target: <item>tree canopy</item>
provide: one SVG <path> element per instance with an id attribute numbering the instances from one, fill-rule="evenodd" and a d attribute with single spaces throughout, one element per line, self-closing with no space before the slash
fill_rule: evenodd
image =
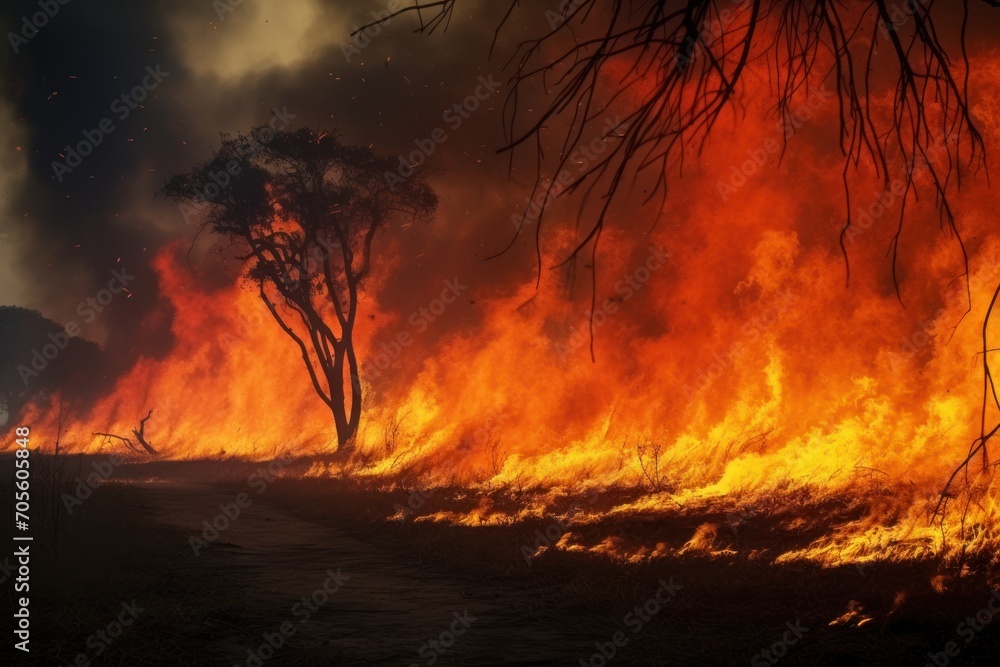
<path id="1" fill-rule="evenodd" d="M 189 172 L 172 176 L 162 191 L 174 200 L 194 202 L 203 228 L 232 242 L 243 265 L 243 276 L 253 284 L 279 326 L 297 344 L 315 390 L 334 415 L 340 452 L 349 451 L 360 420 L 362 393 L 354 337 L 360 291 L 378 255 L 372 250 L 377 231 L 393 217 L 428 220 L 437 208 L 437 196 L 419 175 L 396 177 L 397 158 L 377 156 L 367 148 L 348 145 L 332 134 L 307 130 L 280 131 L 264 126 L 252 129 L 248 135 L 223 135 L 221 146 L 210 159 Z"/>

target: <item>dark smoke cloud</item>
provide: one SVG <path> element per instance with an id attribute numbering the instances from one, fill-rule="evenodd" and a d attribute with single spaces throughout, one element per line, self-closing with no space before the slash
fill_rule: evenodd
<path id="1" fill-rule="evenodd" d="M 384 242 L 400 248 L 400 269 L 386 281 L 382 302 L 405 314 L 433 296 L 442 279 L 459 276 L 481 292 L 500 290 L 508 278 L 530 279 L 525 243 L 509 256 L 486 265 L 483 258 L 505 244 L 513 230 L 509 217 L 525 194 L 507 183 L 506 158 L 494 153 L 503 140 L 501 118 L 504 90 L 493 94 L 457 128 L 448 127 L 441 114 L 474 92 L 481 76 L 501 78 L 502 59 L 487 59 L 499 8 L 458 14 L 447 35 L 415 35 L 413 17 L 398 17 L 347 60 L 350 29 L 386 5 L 379 2 L 288 2 L 281 11 L 247 0 L 220 17 L 210 1 L 140 3 L 119 1 L 101 3 L 67 2 L 23 43 L 5 45 L 3 100 L 18 147 L 4 156 L 1 170 L 17 174 L 5 193 L 3 257 L 15 263 L 0 293 L 0 300 L 39 309 L 60 323 L 79 319 L 78 305 L 104 287 L 113 269 L 125 268 L 136 276 L 129 298 L 117 299 L 81 336 L 99 341 L 125 363 L 137 354 L 162 352 L 169 343 L 162 325 L 157 336 L 141 323 L 170 309 L 158 289 L 150 260 L 164 243 L 194 234 L 173 204 L 153 197 L 168 176 L 210 156 L 221 132 L 239 132 L 270 120 L 273 108 L 297 115 L 290 128 L 304 126 L 345 133 L 347 140 L 387 154 L 407 154 L 441 126 L 449 135 L 423 166 L 442 197 L 441 213 L 432 225 L 388 230 Z M 71 173 L 54 174 L 53 161 L 65 161 L 65 146 L 79 143 L 108 117 L 114 128 Z M 147 66 L 168 73 L 126 119 L 118 115 L 124 107 L 118 100 L 147 78 Z M 24 18 L 41 11 L 37 2 L 17 0 L 0 8 L 5 31 L 22 32 Z M 456 323 L 477 317 L 472 306 L 452 314 Z"/>
<path id="2" fill-rule="evenodd" d="M 0 302 L 36 308 L 60 323 L 78 319 L 78 304 L 97 293 L 121 266 L 136 275 L 130 298 L 117 299 L 81 335 L 99 342 L 125 365 L 139 353 L 160 353 L 169 346 L 169 307 L 159 291 L 150 260 L 165 243 L 195 236 L 174 205 L 153 196 L 169 176 L 206 159 L 218 145 L 218 133 L 243 131 L 271 120 L 273 108 L 296 114 L 291 126 L 343 132 L 347 140 L 389 155 L 408 154 L 441 127 L 448 135 L 422 167 L 441 196 L 441 210 L 433 224 L 387 229 L 380 243 L 399 252 L 398 266 L 381 287 L 380 303 L 404 316 L 434 298 L 443 280 L 457 278 L 471 286 L 460 307 L 451 308 L 434 333 L 473 324 L 480 315 L 473 301 L 506 292 L 534 278 L 533 229 L 508 254 L 490 262 L 483 261 L 512 238 L 511 214 L 521 209 L 533 178 L 531 149 L 522 153 L 509 180 L 507 156 L 495 154 L 503 142 L 503 111 L 506 89 L 492 95 L 456 129 L 446 124 L 442 114 L 474 92 L 481 77 L 504 79 L 504 62 L 520 40 L 547 30 L 543 2 L 522 8 L 502 32 L 491 59 L 490 45 L 507 3 L 462 2 L 446 34 L 417 35 L 414 15 L 401 16 L 359 46 L 348 33 L 390 3 L 381 1 L 304 0 L 282 3 L 246 0 L 221 15 L 211 0 L 184 0 L 166 3 L 70 0 L 15 52 L 7 39 L 0 50 L 5 83 L 0 100 L 0 126 L 8 132 L 0 145 L 0 184 L 4 185 L 0 246 Z M 116 128 L 60 183 L 51 165 L 68 144 L 75 144 L 110 116 Z M 169 73 L 128 117 L 120 120 L 111 109 L 112 102 L 142 83 L 149 66 Z M 39 12 L 38 0 L 14 0 L 0 7 L 5 34 L 23 30 L 23 19 Z M 208 280 L 229 275 L 196 252 L 193 269 Z M 983 43 L 991 24 L 973 23 L 969 43 Z"/>

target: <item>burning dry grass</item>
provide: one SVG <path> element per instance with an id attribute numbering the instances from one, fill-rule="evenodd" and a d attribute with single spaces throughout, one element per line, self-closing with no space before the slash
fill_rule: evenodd
<path id="1" fill-rule="evenodd" d="M 993 487 L 987 477 L 971 481 L 950 498 L 942 516 L 933 516 L 937 496 L 920 492 L 911 484 L 896 484 L 869 469 L 858 470 L 853 486 L 842 488 L 787 482 L 766 488 L 745 488 L 722 494 L 691 489 L 655 490 L 643 476 L 636 475 L 632 484 L 601 485 L 584 481 L 574 487 L 503 483 L 488 475 L 475 482 L 455 476 L 443 482 L 416 466 L 400 467 L 391 474 L 375 474 L 362 456 L 352 461 L 310 457 L 294 458 L 275 469 L 280 483 L 330 495 L 324 505 L 349 504 L 364 521 L 389 524 L 458 526 L 488 533 L 492 527 L 527 533 L 518 549 L 522 559 L 531 565 L 562 553 L 591 554 L 624 564 L 697 556 L 732 564 L 754 562 L 776 565 L 803 563 L 829 568 L 852 567 L 862 571 L 881 564 L 922 564 L 931 567 L 947 581 L 996 575 L 1000 547 Z M 249 461 L 232 455 L 212 458 L 127 464 L 115 471 L 115 477 L 143 481 L 165 474 L 191 482 L 245 484 L 249 476 L 267 471 L 268 461 Z M 64 464 L 41 453 L 39 473 L 64 467 L 60 480 L 39 480 L 45 519 L 56 531 L 66 512 L 60 513 L 59 492 L 75 493 L 73 472 L 91 472 L 80 456 L 66 457 Z"/>
<path id="2" fill-rule="evenodd" d="M 766 489 L 748 488 L 720 495 L 689 490 L 655 490 L 641 480 L 631 485 L 599 486 L 582 482 L 577 488 L 499 484 L 495 482 L 430 484 L 411 471 L 392 476 L 359 474 L 348 466 L 316 462 L 310 467 L 306 478 L 327 479 L 369 499 L 364 504 L 369 519 L 417 523 L 440 523 L 479 528 L 490 526 L 530 526 L 541 522 L 545 528 L 532 546 L 532 558 L 550 557 L 556 551 L 599 554 L 616 561 L 633 563 L 693 554 L 735 562 L 758 561 L 773 564 L 807 562 L 826 567 L 856 567 L 862 570 L 881 563 L 926 563 L 953 577 L 991 574 L 996 570 L 1000 541 L 991 480 L 981 479 L 957 491 L 943 515 L 933 516 L 938 496 L 920 493 L 912 484 L 895 484 L 870 470 L 859 469 L 853 486 L 832 490 L 826 486 L 786 482 Z"/>
<path id="3" fill-rule="evenodd" d="M 275 472 L 294 484 L 324 486 L 363 508 L 360 515 L 373 522 L 456 525 L 481 530 L 496 526 L 517 530 L 541 523 L 537 538 L 526 541 L 527 560 L 551 558 L 556 552 L 598 554 L 613 561 L 635 563 L 695 555 L 728 562 L 811 563 L 824 567 L 866 567 L 884 563 L 930 563 L 946 577 L 986 576 L 996 572 L 1000 542 L 992 471 L 955 488 L 938 516 L 933 515 L 940 496 L 865 465 L 839 472 L 836 485 L 825 479 L 776 479 L 740 486 L 693 484 L 690 470 L 683 476 L 655 441 L 640 441 L 632 448 L 622 445 L 616 474 L 610 478 L 580 476 L 574 484 L 549 485 L 529 476 L 509 474 L 511 469 L 528 464 L 498 457 L 495 465 L 443 478 L 439 466 L 413 455 L 402 445 L 396 465 L 386 466 L 389 457 L 362 447 L 350 461 L 336 456 L 299 456 Z M 213 458 L 157 462 L 128 466 L 127 475 L 156 474 L 160 467 L 190 479 L 238 483 L 268 464 L 223 454 Z M 767 432 L 745 437 L 752 449 L 767 439 Z M 60 522 L 59 503 L 52 501 L 52 523 Z M 51 458 L 40 452 L 40 463 Z"/>

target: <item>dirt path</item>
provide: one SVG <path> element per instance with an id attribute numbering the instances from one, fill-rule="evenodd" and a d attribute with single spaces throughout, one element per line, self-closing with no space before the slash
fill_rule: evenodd
<path id="1" fill-rule="evenodd" d="M 419 665 L 578 664 L 579 657 L 593 652 L 593 642 L 581 632 L 547 616 L 526 614 L 510 593 L 414 564 L 410 558 L 370 544 L 340 528 L 306 520 L 268 504 L 266 495 L 250 494 L 252 502 L 197 558 L 189 545 L 184 545 L 191 567 L 208 568 L 218 575 L 220 607 L 197 627 L 179 628 L 177 633 L 206 644 L 206 651 L 222 664 L 259 665 L 247 651 L 266 644 L 265 633 L 280 645 L 269 658 L 267 649 L 258 652 L 266 665 L 344 664 Z M 202 534 L 203 521 L 216 519 L 222 505 L 234 503 L 238 491 L 207 485 L 139 484 L 139 497 L 152 517 L 190 535 Z M 284 622 L 286 641 L 279 640 Z"/>

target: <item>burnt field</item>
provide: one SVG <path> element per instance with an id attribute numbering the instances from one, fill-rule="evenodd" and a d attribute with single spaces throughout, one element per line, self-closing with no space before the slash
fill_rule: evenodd
<path id="1" fill-rule="evenodd" d="M 514 489 L 496 489 L 477 495 L 464 488 L 416 488 L 355 480 L 299 477 L 310 465 L 307 461 L 286 462 L 279 477 L 267 474 L 267 464 L 229 460 L 124 464 L 65 517 L 51 539 L 41 516 L 31 564 L 32 658 L 22 664 L 304 665 L 351 664 L 419 665 L 568 664 L 673 665 L 871 665 L 988 664 L 1000 645 L 1000 630 L 990 623 L 992 595 L 979 563 L 966 563 L 963 572 L 933 559 L 825 567 L 799 561 L 775 563 L 771 552 L 795 550 L 867 511 L 858 501 L 781 503 L 740 518 L 704 506 L 616 518 L 605 510 L 630 500 L 628 490 L 557 500 L 579 510 L 468 526 L 429 518 L 485 505 L 500 508 Z M 634 546 L 654 537 L 660 547 L 641 557 Z M 796 529 L 789 513 L 815 519 Z M 614 544 L 631 545 L 628 559 L 614 553 Z M 81 470 L 91 471 L 96 458 L 79 462 Z M 60 493 L 77 493 L 71 478 Z M 34 492 L 50 490 L 40 478 Z M 517 496 L 511 506 L 531 504 Z"/>

